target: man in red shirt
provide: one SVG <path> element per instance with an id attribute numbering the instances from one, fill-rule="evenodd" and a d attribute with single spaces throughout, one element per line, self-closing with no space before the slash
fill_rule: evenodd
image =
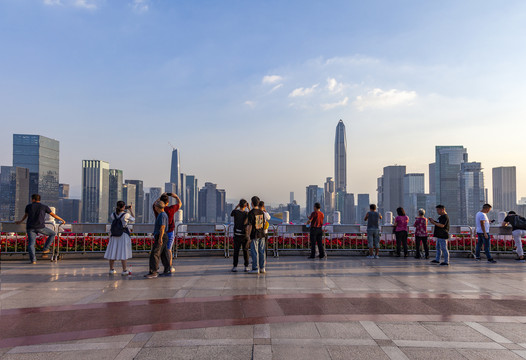
<path id="1" fill-rule="evenodd" d="M 180 198 L 174 193 L 163 193 L 157 201 L 162 201 L 166 206 L 164 210 L 168 217 L 169 222 L 168 225 L 167 234 L 168 238 L 167 247 L 169 253 L 170 265 L 170 271 L 162 273 L 160 276 L 166 276 L 170 275 L 175 272 L 175 268 L 172 265 L 172 258 L 173 260 L 172 251 L 172 247 L 174 242 L 175 236 L 175 223 L 174 219 L 175 213 L 179 210 L 182 205 Z M 173 197 L 176 201 L 175 205 L 168 206 L 170 201 L 169 197 Z M 154 204 L 153 209 L 156 218 L 158 213 L 158 212 Z"/>
<path id="2" fill-rule="evenodd" d="M 319 254 L 320 259 L 326 259 L 327 257 L 324 246 L 323 241 L 323 232 L 322 228 L 323 224 L 324 216 L 323 212 L 320 211 L 321 207 L 320 203 L 314 203 L 314 210 L 309 217 L 309 219 L 306 224 L 309 225 L 310 223 L 310 237 L 311 253 L 309 259 L 315 259 L 315 253 L 316 245 L 318 246 Z"/>

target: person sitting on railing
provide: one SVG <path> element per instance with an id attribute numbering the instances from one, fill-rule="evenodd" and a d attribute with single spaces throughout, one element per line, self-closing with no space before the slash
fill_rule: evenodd
<path id="1" fill-rule="evenodd" d="M 112 275 L 116 274 L 114 267 L 115 260 L 120 260 L 122 265 L 122 276 L 127 276 L 131 274 L 127 267 L 127 259 L 132 258 L 132 247 L 130 233 L 128 227 L 128 222 L 134 222 L 135 220 L 131 205 L 127 207 L 124 201 L 117 201 L 115 211 L 111 216 L 112 223 L 110 237 L 104 257 L 109 260 L 109 274 Z"/>
<path id="2" fill-rule="evenodd" d="M 37 234 L 41 234 L 47 236 L 47 238 L 42 251 L 45 254 L 50 252 L 49 248 L 56 235 L 54 231 L 45 227 L 45 218 L 47 214 L 56 219 L 62 222 L 62 226 L 66 222 L 57 215 L 53 213 L 49 207 L 41 203 L 41 196 L 38 194 L 32 194 L 31 199 L 32 203 L 26 206 L 24 217 L 15 223 L 20 225 L 27 217 L 26 230 L 27 228 L 28 250 L 31 264 L 36 264 L 35 245 Z"/>
<path id="3" fill-rule="evenodd" d="M 517 255 L 518 255 L 517 261 L 524 263 L 525 261 L 523 248 L 522 241 L 522 237 L 526 236 L 526 230 L 518 227 L 520 225 L 518 221 L 520 217 L 516 213 L 515 211 L 509 211 L 502 224 L 503 228 L 511 224 L 512 230 L 512 235 L 515 242 Z"/>

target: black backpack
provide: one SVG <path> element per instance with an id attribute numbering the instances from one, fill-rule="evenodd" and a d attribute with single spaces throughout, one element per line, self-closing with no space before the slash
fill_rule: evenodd
<path id="1" fill-rule="evenodd" d="M 512 227 L 515 229 L 526 230 L 526 218 L 523 217 L 518 215 L 514 215 L 511 220 L 512 220 Z"/>
<path id="2" fill-rule="evenodd" d="M 112 236 L 119 237 L 123 235 L 123 233 L 127 232 L 127 230 L 124 226 L 122 221 L 122 217 L 126 214 L 122 213 L 118 218 L 116 214 L 117 213 L 113 213 L 114 219 L 112 222 L 110 231 L 111 235 Z"/>

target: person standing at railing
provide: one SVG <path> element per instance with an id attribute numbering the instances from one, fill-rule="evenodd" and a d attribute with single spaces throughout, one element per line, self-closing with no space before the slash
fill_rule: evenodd
<path id="1" fill-rule="evenodd" d="M 168 222 L 167 237 L 168 235 L 167 249 L 169 253 L 170 265 L 170 272 L 162 275 L 167 275 L 175 273 L 175 269 L 172 265 L 173 258 L 172 253 L 172 248 L 174 243 L 175 237 L 175 222 L 174 218 L 176 213 L 182 205 L 180 198 L 174 193 L 163 193 L 157 201 L 162 201 L 165 205 L 164 211 L 168 217 Z M 169 197 L 172 197 L 176 200 L 176 204 L 169 206 L 170 201 Z M 155 217 L 159 214 L 154 205 L 152 206 Z"/>
<path id="2" fill-rule="evenodd" d="M 408 226 L 409 218 L 406 214 L 404 209 L 401 207 L 396 208 L 397 216 L 394 221 L 396 242 L 396 254 L 399 258 L 401 255 L 401 247 L 403 246 L 404 253 L 404 257 L 408 257 L 408 246 L 407 242 L 408 238 Z"/>
<path id="3" fill-rule="evenodd" d="M 522 263 L 526 262 L 525 261 L 524 254 L 522 242 L 522 237 L 526 236 L 526 230 L 517 227 L 521 225 L 516 221 L 519 220 L 519 215 L 517 215 L 515 211 L 509 211 L 502 224 L 503 227 L 505 227 L 509 224 L 512 228 L 512 235 L 516 246 L 516 250 L 518 257 L 516 260 Z"/>
<path id="4" fill-rule="evenodd" d="M 253 207 L 250 213 L 249 211 L 246 231 L 250 239 L 250 248 L 252 260 L 252 269 L 249 273 L 266 273 L 265 265 L 266 261 L 264 227 L 265 220 L 264 219 L 264 212 L 258 208 L 260 199 L 256 196 L 252 196 L 251 201 Z"/>
<path id="5" fill-rule="evenodd" d="M 490 263 L 496 263 L 497 261 L 492 258 L 490 251 L 490 222 L 487 216 L 492 207 L 491 205 L 486 203 L 483 206 L 481 211 L 477 212 L 475 220 L 476 222 L 477 242 L 475 252 L 475 261 L 481 261 L 480 254 L 482 244 L 484 247 L 484 249 L 487 260 Z"/>
<path id="6" fill-rule="evenodd" d="M 155 223 L 153 232 L 154 240 L 150 254 L 149 261 L 149 273 L 145 275 L 145 278 L 150 279 L 158 277 L 159 262 L 161 261 L 164 267 L 164 271 L 162 275 L 168 275 L 171 273 L 170 264 L 170 254 L 167 248 L 168 238 L 166 231 L 169 225 L 168 217 L 164 211 L 165 205 L 164 201 L 156 201 L 154 205 L 158 213 Z"/>
<path id="7" fill-rule="evenodd" d="M 382 220 L 382 216 L 377 210 L 377 206 L 374 204 L 370 204 L 370 211 L 364 216 L 364 221 L 367 221 L 367 235 L 369 254 L 366 258 L 375 259 L 379 258 L 380 230 L 379 220 Z M 374 248 L 374 254 L 372 253 Z"/>
<path id="8" fill-rule="evenodd" d="M 326 259 L 327 257 L 323 242 L 323 229 L 322 229 L 324 218 L 324 214 L 321 210 L 321 205 L 317 201 L 314 205 L 313 211 L 309 217 L 306 224 L 309 225 L 310 223 L 310 239 L 311 253 L 308 259 L 315 259 L 316 247 L 317 245 L 318 249 L 320 259 Z"/>
<path id="9" fill-rule="evenodd" d="M 268 241 L 268 229 L 270 225 L 269 220 L 270 222 L 271 216 L 266 210 L 264 201 L 260 201 L 259 203 L 259 207 L 264 213 L 265 224 L 264 224 L 265 244 L 265 254 L 267 253 Z"/>
<path id="10" fill-rule="evenodd" d="M 47 236 L 47 239 L 44 245 L 42 253 L 46 254 L 50 252 L 49 248 L 56 235 L 54 231 L 45 227 L 45 218 L 47 213 L 52 217 L 60 221 L 62 225 L 66 222 L 57 215 L 53 213 L 49 207 L 41 203 L 41 197 L 38 193 L 31 196 L 31 204 L 28 204 L 25 209 L 25 213 L 22 219 L 16 222 L 16 224 L 20 224 L 27 218 L 26 227 L 28 242 L 28 249 L 30 261 L 32 264 L 36 264 L 35 245 L 37 234 L 41 234 Z"/>
<path id="11" fill-rule="evenodd" d="M 439 216 L 438 221 L 436 221 L 429 217 L 428 219 L 434 226 L 434 231 L 433 235 L 436 240 L 436 258 L 430 262 L 432 263 L 437 263 L 443 266 L 449 266 L 449 254 L 447 246 L 447 242 L 449 238 L 450 221 L 444 205 L 437 205 L 436 209 Z M 444 261 L 440 263 L 441 253 L 444 257 Z"/>
<path id="12" fill-rule="evenodd" d="M 131 206 L 126 206 L 125 201 L 117 201 L 115 211 L 111 216 L 112 221 L 110 238 L 104 257 L 109 260 L 109 274 L 112 275 L 116 274 L 114 267 L 115 260 L 120 260 L 122 265 L 122 276 L 127 276 L 131 274 L 127 267 L 127 259 L 132 258 L 132 247 L 130 233 L 128 228 L 128 224 L 135 221 L 133 211 Z M 120 226 L 118 222 L 121 222 Z"/>
<path id="13" fill-rule="evenodd" d="M 245 199 L 241 199 L 235 209 L 231 213 L 231 215 L 234 219 L 234 234 L 233 238 L 234 244 L 233 265 L 232 272 L 237 272 L 237 267 L 239 259 L 239 252 L 242 247 L 245 270 L 245 272 L 249 272 L 249 267 L 248 242 L 245 233 L 247 223 L 248 219 L 248 211 L 250 207 L 248 203 Z"/>
<path id="14" fill-rule="evenodd" d="M 425 259 L 429 259 L 429 252 L 427 232 L 427 220 L 425 217 L 425 209 L 418 209 L 418 217 L 415 218 L 414 226 L 415 228 L 415 237 L 416 251 L 415 258 L 419 260 L 422 256 L 420 249 L 420 243 L 422 243 L 424 250 L 424 254 Z"/>

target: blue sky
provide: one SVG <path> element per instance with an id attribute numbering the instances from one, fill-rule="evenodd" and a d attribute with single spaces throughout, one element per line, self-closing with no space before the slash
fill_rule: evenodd
<path id="1" fill-rule="evenodd" d="M 526 3 L 522 1 L 265 1 L 57 0 L 0 0 L 0 123 L 0 165 L 12 164 L 12 133 L 42 134 L 61 141 L 61 181 L 72 185 L 74 194 L 79 192 L 82 159 L 108 160 L 112 168 L 123 169 L 125 178 L 143 179 L 146 186 L 161 186 L 169 178 L 170 142 L 181 151 L 182 171 L 197 176 L 201 185 L 208 180 L 227 190 L 228 198 L 247 197 L 255 193 L 275 204 L 287 202 L 289 190 L 303 203 L 307 184 L 322 184 L 327 176 L 333 176 L 334 132 L 339 119 L 343 119 L 347 128 L 348 154 L 348 189 L 355 193 L 370 193 L 375 199 L 376 180 L 385 165 L 406 164 L 408 172 L 426 172 L 428 164 L 434 161 L 434 145 L 465 145 L 471 161 L 482 161 L 487 187 L 491 188 L 491 167 L 517 165 L 519 196 L 526 196 L 526 171 L 522 160 L 526 115 L 526 69 Z"/>

